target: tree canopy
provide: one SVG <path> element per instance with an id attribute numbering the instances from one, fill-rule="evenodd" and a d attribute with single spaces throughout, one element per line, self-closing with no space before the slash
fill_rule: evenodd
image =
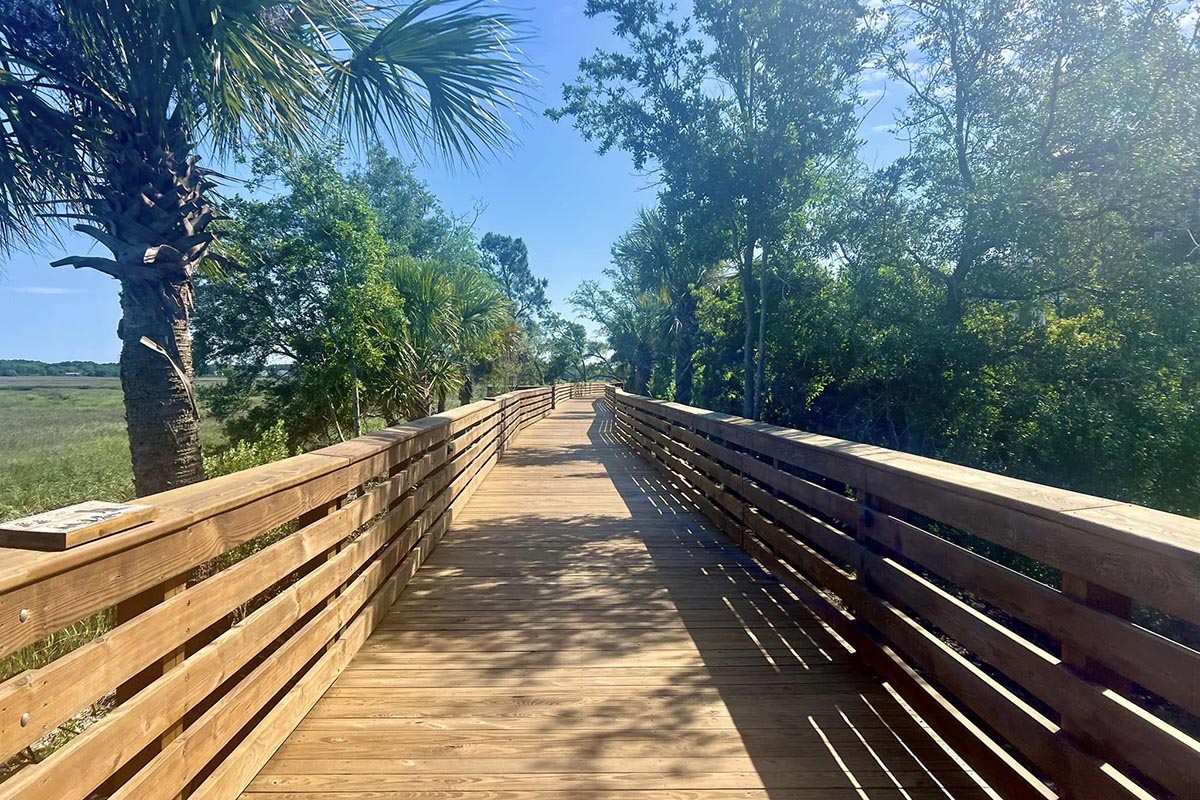
<path id="1" fill-rule="evenodd" d="M 546 322 L 539 352 L 524 352 L 528 333 L 517 316 L 522 307 L 497 279 L 492 255 L 464 221 L 449 214 L 406 163 L 377 149 L 353 170 L 346 170 L 339 146 L 330 144 L 306 152 L 263 146 L 250 162 L 252 188 L 269 181 L 282 189 L 270 199 L 235 198 L 227 205 L 230 216 L 221 233 L 229 267 L 222 275 L 200 281 L 195 317 L 198 359 L 227 379 L 203 392 L 236 441 L 253 441 L 281 430 L 291 451 L 350 436 L 368 426 L 419 418 L 446 408 L 451 401 L 470 402 L 480 384 L 503 388 L 588 371 L 593 352 L 585 338 L 546 315 L 545 281 L 533 275 L 521 239 L 503 239 L 520 245 L 521 284 Z"/>
<path id="2" fill-rule="evenodd" d="M 926 0 L 870 6 L 809 3 L 697 3 L 688 18 L 653 0 L 590 2 L 588 14 L 610 16 L 625 49 L 586 58 L 554 116 L 568 116 L 602 150 L 621 147 L 659 184 L 659 202 L 617 240 L 606 281 L 583 284 L 573 298 L 600 327 L 630 388 L 772 422 L 921 453 L 1040 481 L 1193 514 L 1200 513 L 1199 241 L 1200 189 L 1200 41 L 1193 6 L 1059 0 Z M 859 162 L 854 147 L 856 82 L 867 72 L 907 98 L 893 125 L 909 152 L 879 167 Z M 757 110 L 742 118 L 737 75 L 754 77 Z M 655 282 L 656 263 L 682 271 L 679 281 Z M 680 346 L 682 321 L 695 316 L 695 344 Z M 827 64 L 815 79 L 800 65 Z"/>

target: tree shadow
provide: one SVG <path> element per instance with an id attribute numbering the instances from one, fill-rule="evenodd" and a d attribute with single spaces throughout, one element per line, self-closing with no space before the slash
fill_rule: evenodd
<path id="1" fill-rule="evenodd" d="M 474 791 L 564 793 L 555 797 L 597 800 L 650 789 L 654 800 L 844 798 L 986 798 L 970 776 L 890 694 L 873 674 L 780 583 L 723 538 L 657 471 L 615 437 L 610 413 L 598 402 L 569 402 L 520 435 L 364 648 L 255 781 L 261 787 L 338 791 L 341 798 L 368 792 Z"/>

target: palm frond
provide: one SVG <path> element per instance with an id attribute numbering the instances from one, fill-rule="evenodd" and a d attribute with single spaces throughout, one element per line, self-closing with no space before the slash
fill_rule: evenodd
<path id="1" fill-rule="evenodd" d="M 45 234 L 44 215 L 58 211 L 86 214 L 88 201 L 131 201 L 129 219 L 137 215 L 140 186 L 190 171 L 195 145 L 206 144 L 220 157 L 260 139 L 292 146 L 317 144 L 330 132 L 369 142 L 382 133 L 407 142 L 419 155 L 431 151 L 466 163 L 505 148 L 512 138 L 504 115 L 522 108 L 528 77 L 521 64 L 514 19 L 485 9 L 480 0 L 417 0 L 411 4 L 388 0 L 0 0 L 0 247 Z M 65 208 L 45 208 L 46 201 L 63 199 Z"/>
<path id="2" fill-rule="evenodd" d="M 32 243 L 41 238 L 48 219 L 85 210 L 75 201 L 82 192 L 87 170 L 80 162 L 75 127 L 70 115 L 54 107 L 29 87 L 28 82 L 6 70 L 0 70 L 0 245 L 6 248 L 16 243 Z"/>
<path id="3" fill-rule="evenodd" d="M 522 108 L 529 79 L 519 52 L 518 22 L 508 15 L 485 12 L 483 2 L 456 3 L 451 0 L 419 0 L 398 13 L 375 36 L 345 35 L 353 53 L 329 69 L 329 107 L 339 109 L 342 125 L 368 131 L 380 128 L 405 139 L 420 154 L 431 141 L 438 153 L 472 163 L 486 152 L 503 151 L 511 141 L 511 131 L 502 113 Z"/>

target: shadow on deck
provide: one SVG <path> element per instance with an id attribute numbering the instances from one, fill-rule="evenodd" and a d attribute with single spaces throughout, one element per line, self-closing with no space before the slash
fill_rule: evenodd
<path id="1" fill-rule="evenodd" d="M 451 531 L 353 661 L 247 789 L 245 799 L 500 800 L 635 798 L 639 800 L 794 800 L 980 798 L 990 794 L 849 649 L 780 583 L 706 525 L 703 517 L 650 466 L 614 436 L 611 416 L 599 402 L 571 401 L 519 437 L 473 498 Z"/>

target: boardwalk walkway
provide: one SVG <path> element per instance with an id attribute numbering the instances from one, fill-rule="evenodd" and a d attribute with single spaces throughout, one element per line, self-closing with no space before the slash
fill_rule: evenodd
<path id="1" fill-rule="evenodd" d="M 989 796 L 848 651 L 777 583 L 678 502 L 654 470 L 611 436 L 611 419 L 596 401 L 571 401 L 521 435 L 352 663 L 249 786 L 244 800 L 760 800 L 980 798 Z"/>

